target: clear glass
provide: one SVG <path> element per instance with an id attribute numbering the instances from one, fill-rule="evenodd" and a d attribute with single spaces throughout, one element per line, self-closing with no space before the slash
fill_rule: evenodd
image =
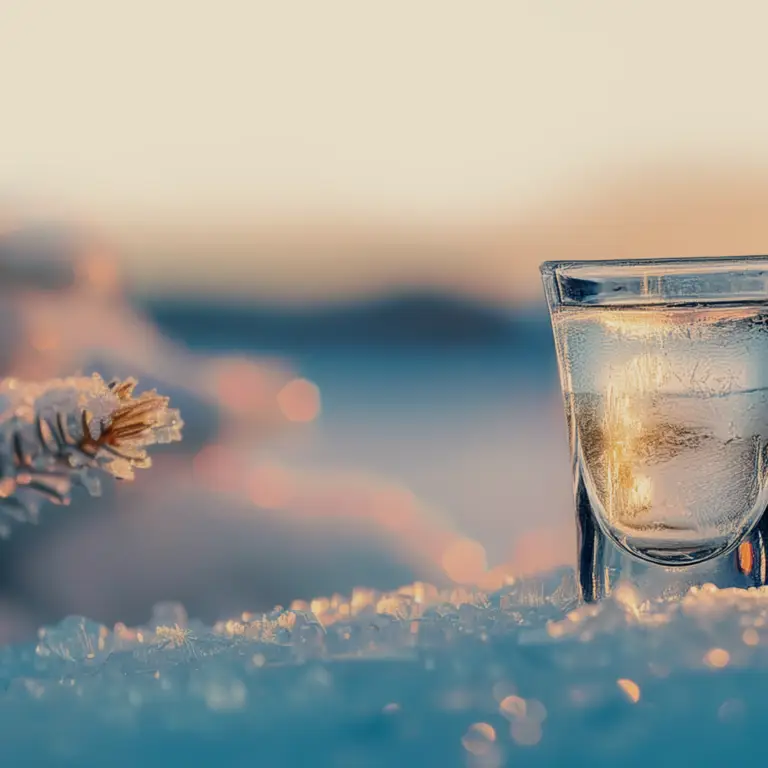
<path id="1" fill-rule="evenodd" d="M 593 601 L 607 594 L 620 581 L 629 581 L 647 593 L 667 594 L 708 582 L 724 587 L 766 584 L 766 507 L 768 503 L 768 256 L 642 261 L 546 262 L 541 269 L 553 327 L 570 440 L 577 517 L 579 583 L 583 599 Z"/>

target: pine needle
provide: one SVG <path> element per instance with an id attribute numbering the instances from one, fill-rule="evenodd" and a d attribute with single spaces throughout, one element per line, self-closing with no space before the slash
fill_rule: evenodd
<path id="1" fill-rule="evenodd" d="M 108 474 L 120 479 L 133 479 L 135 468 L 146 468 L 152 464 L 147 449 L 150 445 L 180 440 L 183 423 L 177 410 L 168 408 L 169 400 L 152 389 L 134 397 L 135 379 L 106 382 L 97 374 L 92 376 L 52 380 L 41 384 L 10 379 L 0 380 L 0 536 L 9 535 L 11 521 L 36 521 L 40 506 L 46 500 L 58 504 L 69 504 L 73 486 L 84 486 L 92 496 L 100 492 L 99 475 Z"/>

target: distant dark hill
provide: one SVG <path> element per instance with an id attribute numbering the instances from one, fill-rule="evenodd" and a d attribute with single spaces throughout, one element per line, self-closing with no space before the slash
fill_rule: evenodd
<path id="1" fill-rule="evenodd" d="M 517 347 L 541 347 L 542 342 L 551 343 L 548 321 L 544 313 L 537 310 L 519 310 L 508 312 L 464 299 L 429 293 L 413 293 L 342 305 L 299 307 L 266 307 L 258 304 L 197 302 L 153 299 L 143 302 L 144 309 L 165 332 L 195 347 L 205 348 L 280 351 L 300 351 L 321 347 L 349 347 L 396 348 L 507 345 Z"/>

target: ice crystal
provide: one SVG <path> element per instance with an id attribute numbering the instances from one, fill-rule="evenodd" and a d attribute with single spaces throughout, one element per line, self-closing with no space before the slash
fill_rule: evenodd
<path id="1" fill-rule="evenodd" d="M 623 587 L 598 605 L 575 605 L 569 596 L 573 575 L 562 571 L 546 577 L 521 580 L 491 595 L 467 589 L 442 590 L 420 583 L 387 594 L 363 588 L 346 597 L 321 598 L 264 614 L 244 613 L 210 627 L 189 619 L 181 605 L 160 604 L 147 625 L 131 628 L 118 624 L 112 629 L 77 616 L 40 631 L 37 645 L 0 649 L 0 746 L 9 764 L 148 766 L 173 764 L 294 765 L 335 766 L 441 765 L 458 766 L 548 765 L 645 766 L 651 754 L 658 765 L 731 764 L 761 753 L 765 674 L 768 666 L 768 588 L 745 590 L 694 589 L 678 600 L 643 601 L 631 587 Z"/>
<path id="2" fill-rule="evenodd" d="M 44 383 L 23 382 L 13 378 L 0 380 L 0 535 L 8 535 L 11 521 L 35 521 L 41 502 L 47 500 L 60 504 L 69 503 L 72 486 L 81 485 L 93 495 L 99 494 L 99 473 L 107 473 L 119 479 L 133 479 L 134 469 L 151 466 L 146 447 L 180 439 L 182 423 L 177 410 L 168 408 L 168 399 L 151 390 L 134 397 L 135 380 L 105 382 L 97 373 L 90 377 L 77 377 L 51 380 Z"/>

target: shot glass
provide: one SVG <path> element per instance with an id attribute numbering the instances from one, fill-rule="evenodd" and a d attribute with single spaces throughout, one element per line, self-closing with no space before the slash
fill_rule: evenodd
<path id="1" fill-rule="evenodd" d="M 570 443 L 578 540 L 578 583 L 583 600 L 593 602 L 608 594 L 620 583 L 628 582 L 651 599 L 680 594 L 697 585 L 712 583 L 719 587 L 748 587 L 766 584 L 768 521 L 765 513 L 768 502 L 768 256 L 630 261 L 545 262 L 541 269 L 554 335 Z"/>

